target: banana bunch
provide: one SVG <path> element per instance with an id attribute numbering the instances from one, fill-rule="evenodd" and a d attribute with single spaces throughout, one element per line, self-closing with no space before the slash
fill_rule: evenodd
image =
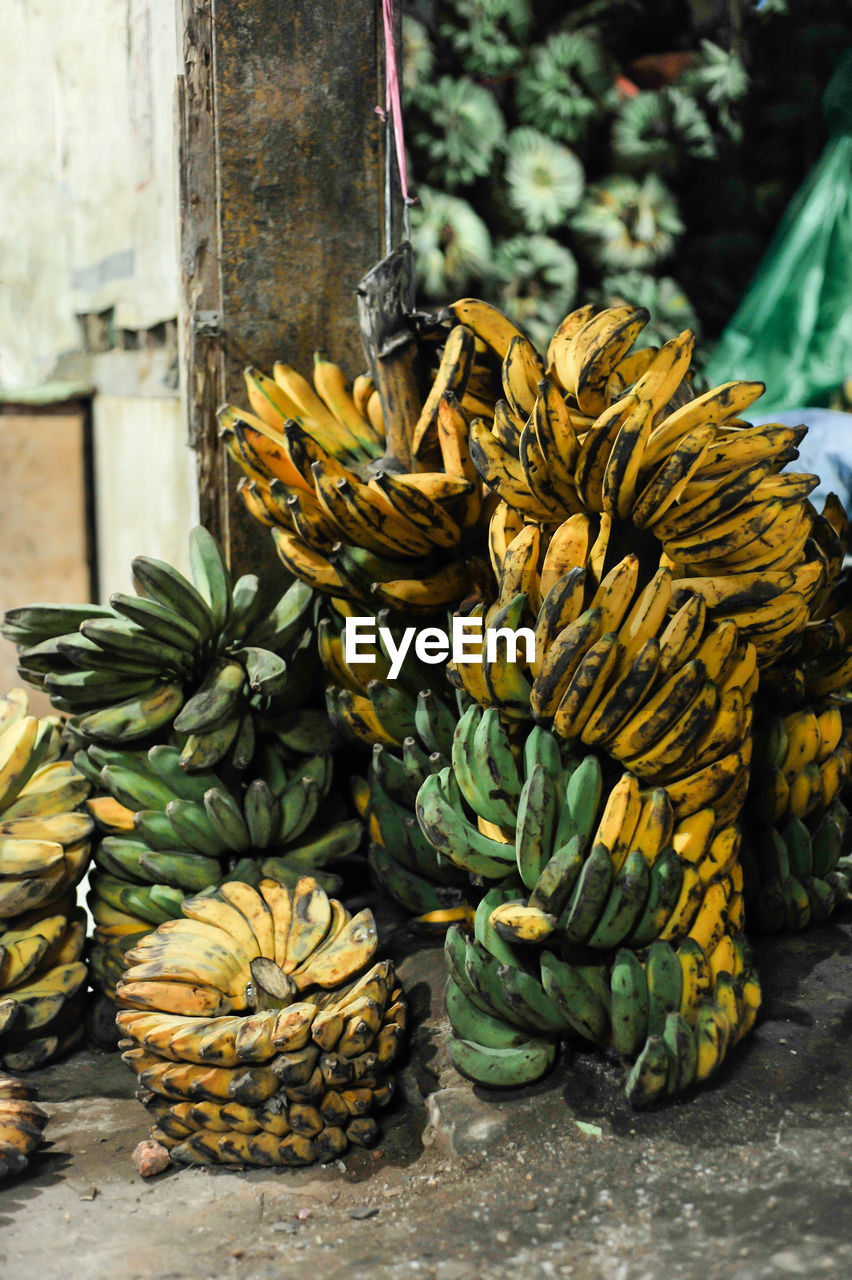
<path id="1" fill-rule="evenodd" d="M 365 600 L 406 615 L 427 616 L 455 605 L 470 592 L 476 582 L 483 531 L 479 523 L 483 500 L 482 485 L 468 449 L 468 413 L 493 411 L 493 375 L 487 363 L 477 366 L 477 340 L 463 324 L 456 324 L 444 339 L 433 380 L 414 431 L 413 443 L 418 456 L 418 471 L 405 472 L 385 450 L 384 425 L 378 394 L 369 378 L 360 376 L 351 389 L 342 371 L 324 356 L 315 356 L 314 387 L 291 367 L 278 363 L 272 379 L 251 368 L 244 374 L 252 413 L 229 405 L 219 412 L 220 433 L 231 458 L 244 473 L 238 489 L 250 513 L 271 529 L 277 552 L 288 571 L 316 590 L 342 601 Z"/>
<path id="2" fill-rule="evenodd" d="M 671 571 L 661 567 L 642 588 L 638 586 L 638 557 L 631 552 L 598 579 L 589 554 L 580 548 L 585 560 L 556 580 L 535 613 L 530 610 L 530 596 L 521 590 L 501 606 L 500 599 L 527 579 L 514 576 L 508 588 L 502 575 L 499 601 L 483 614 L 487 627 L 516 629 L 529 623 L 535 639 L 535 658 L 527 661 L 500 638 L 480 664 L 449 664 L 449 677 L 477 702 L 519 729 L 533 720 L 550 727 L 563 740 L 607 753 L 648 784 L 666 787 L 677 817 L 711 804 L 730 820 L 735 819 L 746 794 L 751 748 L 752 703 L 759 679 L 755 645 L 731 617 L 715 623 L 702 596 L 692 593 L 670 613 L 674 594 Z"/>
<path id="3" fill-rule="evenodd" d="M 68 731 L 75 741 L 135 746 L 176 732 L 182 736 L 181 764 L 187 770 L 205 770 L 227 758 L 239 769 L 247 768 L 266 723 L 302 704 L 309 695 L 316 665 L 310 618 L 314 596 L 302 583 L 293 583 L 270 612 L 263 608 L 257 576 L 245 574 L 233 584 L 215 541 L 204 528 L 198 526 L 190 534 L 191 583 L 170 565 L 142 556 L 132 561 L 137 596 L 115 593 L 106 608 L 89 605 L 30 605 L 6 612 L 1 633 L 19 647 L 19 673 L 29 683 L 47 691 L 56 710 L 69 714 Z"/>
<path id="4" fill-rule="evenodd" d="M 756 734 L 756 774 L 746 803 L 747 835 L 743 849 L 746 897 L 751 917 L 763 932 L 794 931 L 825 920 L 848 897 L 852 867 L 849 857 L 849 813 L 842 800 L 852 771 L 852 750 L 839 706 L 804 707 L 761 723 Z"/>
<path id="5" fill-rule="evenodd" d="M 617 557 L 634 544 L 645 567 L 662 562 L 672 570 L 677 593 L 701 592 L 716 617 L 738 617 L 765 664 L 787 651 L 808 620 L 808 604 L 825 579 L 827 557 L 811 534 L 814 512 L 807 500 L 819 477 L 781 471 L 795 456 L 805 428 L 751 427 L 739 417 L 764 390 L 761 383 L 730 383 L 693 398 L 687 384 L 694 337 L 688 330 L 659 348 L 632 348 L 649 316 L 642 308 L 616 307 L 596 314 L 587 306 L 569 315 L 557 329 L 544 360 L 523 335 L 491 334 L 502 361 L 503 396 L 492 418 L 475 419 L 470 426 L 470 453 L 483 480 L 525 524 L 539 525 L 544 534 L 573 514 L 597 515 L 612 525 L 606 537 Z M 470 318 L 466 322 L 480 338 L 489 328 Z"/>
<path id="6" fill-rule="evenodd" d="M 333 769 L 330 753 L 296 757 L 290 764 L 282 749 L 265 744 L 256 757 L 264 770 L 249 781 L 244 775 L 222 770 L 186 773 L 178 747 L 159 743 L 143 753 L 92 746 L 74 758 L 98 794 L 87 803 L 101 831 L 87 902 L 96 924 L 90 956 L 96 983 L 111 997 L 125 967 L 125 954 L 154 926 L 179 916 L 185 895 L 209 890 L 234 877 L 257 882 L 263 875 L 292 886 L 310 869 L 328 890 L 339 886 L 339 878 L 319 869 L 352 853 L 362 841 L 360 820 L 346 817 L 330 797 Z"/>
<path id="7" fill-rule="evenodd" d="M 444 943 L 449 974 L 444 1002 L 451 1029 L 447 1050 L 457 1070 L 476 1082 L 496 1089 L 531 1084 L 547 1072 L 555 1060 L 560 1041 L 589 1041 L 629 1066 L 626 1078 L 627 1097 L 637 1108 L 704 1081 L 718 1069 L 730 1049 L 752 1028 L 762 995 L 745 937 L 739 932 L 725 933 L 710 952 L 688 935 L 677 944 L 659 938 L 644 950 L 621 948 L 601 964 L 585 954 L 544 950 L 526 955 L 505 943 L 484 912 L 482 900 L 473 939 L 458 925 L 450 926 Z"/>
<path id="8" fill-rule="evenodd" d="M 334 1160 L 352 1144 L 371 1146 L 380 1135 L 373 1111 L 389 1103 L 394 1087 L 389 1069 L 401 1046 L 406 1024 L 406 1002 L 389 960 L 372 963 L 377 945 L 376 927 L 369 909 L 352 917 L 339 901 L 330 900 L 314 878 L 305 876 L 291 890 L 271 879 L 261 879 L 256 888 L 237 880 L 184 902 L 182 916 L 163 924 L 128 952 L 130 967 L 118 987 L 125 1062 L 136 1072 L 143 1101 L 155 1120 L 154 1137 L 168 1147 L 177 1163 L 282 1166 Z"/>
<path id="9" fill-rule="evenodd" d="M 89 784 L 71 763 L 61 760 L 61 738 L 56 720 L 27 715 L 28 699 L 24 689 L 12 689 L 0 699 L 0 1059 L 10 1071 L 36 1068 L 73 1046 L 81 1036 L 81 1006 L 87 983 L 87 969 L 84 962 L 85 916 L 76 906 L 76 888 L 88 866 L 94 822 L 78 808 L 89 793 Z"/>
<path id="10" fill-rule="evenodd" d="M 18 1175 L 26 1169 L 29 1157 L 43 1142 L 43 1131 L 48 1121 L 48 1115 L 36 1104 L 37 1088 L 14 1077 L 0 1075 L 0 1178 Z"/>
<path id="11" fill-rule="evenodd" d="M 812 538 L 819 548 L 827 569 L 823 583 L 809 605 L 809 620 L 785 655 L 766 672 L 762 687 L 767 704 L 777 709 L 779 704 L 793 709 L 808 703 L 812 704 L 835 696 L 843 698 L 852 678 L 852 600 L 849 571 L 843 569 L 848 540 L 848 517 L 836 495 L 829 494 L 821 513 L 812 512 Z"/>
<path id="12" fill-rule="evenodd" d="M 675 942 L 688 935 L 709 943 L 726 931 L 742 929 L 744 918 L 739 829 L 707 804 L 680 815 L 666 787 L 643 787 L 634 773 L 626 772 L 605 787 L 600 761 L 593 752 L 578 758 L 553 734 L 537 726 L 526 737 L 520 758 L 495 710 L 471 706 L 460 719 L 454 738 L 451 765 L 428 777 L 417 794 L 416 813 L 424 835 L 442 858 L 508 895 L 505 902 L 491 904 L 490 924 L 508 943 L 556 943 L 606 951 L 625 945 L 643 947 L 658 937 Z"/>

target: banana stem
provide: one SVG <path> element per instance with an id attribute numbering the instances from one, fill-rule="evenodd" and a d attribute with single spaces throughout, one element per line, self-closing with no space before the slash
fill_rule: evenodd
<path id="1" fill-rule="evenodd" d="M 363 276 L 357 290 L 359 317 L 363 343 L 374 381 L 380 396 L 386 429 L 386 454 L 371 465 L 370 470 L 404 474 L 413 470 L 411 444 L 414 429 L 420 414 L 421 402 L 416 374 L 416 342 L 408 320 L 413 304 L 413 266 L 411 244 L 406 241 Z"/>

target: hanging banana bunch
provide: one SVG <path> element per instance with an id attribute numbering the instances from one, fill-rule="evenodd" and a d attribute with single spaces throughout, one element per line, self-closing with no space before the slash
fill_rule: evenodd
<path id="1" fill-rule="evenodd" d="M 125 1062 L 137 1073 L 141 1099 L 156 1122 L 152 1137 L 169 1147 L 175 1163 L 280 1166 L 333 1161 L 352 1145 L 372 1146 L 380 1133 L 373 1113 L 391 1101 L 394 1082 L 389 1070 L 401 1046 L 407 1019 L 405 998 L 389 961 L 373 962 L 378 940 L 370 910 L 353 916 L 307 875 L 290 889 L 263 877 L 256 887 L 239 881 L 226 882 L 215 892 L 185 899 L 181 917 L 161 925 L 127 952 L 130 967 L 118 987 L 120 1029 Z"/>
<path id="2" fill-rule="evenodd" d="M 694 398 L 689 387 L 690 332 L 656 348 L 635 347 L 648 315 L 639 308 L 580 309 L 560 324 L 544 359 L 499 311 L 467 298 L 449 308 L 502 362 L 503 399 L 469 427 L 469 453 L 487 488 L 500 499 L 489 520 L 488 545 L 495 586 L 471 613 L 484 624 L 480 663 L 449 662 L 449 678 L 469 699 L 455 727 L 451 760 L 424 780 L 417 797 L 417 820 L 436 853 L 490 888 L 478 906 L 473 941 L 455 930 L 450 938 L 452 1055 L 460 1070 L 486 1084 L 524 1083 L 547 1071 L 566 1027 L 631 1062 L 627 1093 L 638 1106 L 707 1078 L 754 1021 L 761 993 L 743 936 L 746 901 L 771 901 L 778 927 L 801 927 L 810 914 L 823 918 L 849 887 L 841 856 L 846 823 L 840 795 L 848 765 L 837 702 L 848 676 L 840 578 L 846 519 L 834 497 L 819 516 L 807 499 L 819 477 L 786 472 L 804 429 L 752 427 L 740 417 L 763 390 L 759 383 L 734 383 Z M 764 680 L 798 690 L 769 752 L 764 731 L 779 707 L 757 697 Z M 782 824 L 755 842 L 747 807 L 761 795 L 765 822 Z M 756 731 L 761 752 L 754 786 L 748 791 Z M 478 1026 L 483 1014 L 502 1024 Z M 801 704 L 822 697 L 816 712 Z"/>
<path id="3" fill-rule="evenodd" d="M 88 781 L 70 762 L 61 759 L 61 739 L 57 719 L 29 716 L 27 694 L 23 689 L 12 689 L 0 699 L 0 1061 L 8 1070 L 19 1071 L 37 1068 L 70 1049 L 82 1037 L 82 1003 L 88 982 L 84 957 L 85 915 L 76 904 L 76 888 L 88 866 L 95 823 L 80 807 L 90 791 Z M 0 1171 L 9 1154 L 3 1152 L 3 1141 L 11 1141 L 22 1156 L 30 1149 L 23 1136 L 20 1144 L 0 1135 Z M 0 1086 L 0 1112 L 6 1106 Z M 13 1160 L 8 1171 L 18 1169 Z"/>
<path id="4" fill-rule="evenodd" d="M 220 434 L 233 461 L 244 472 L 238 490 L 250 513 L 271 529 L 277 552 L 288 571 L 316 590 L 342 601 L 367 601 L 374 610 L 384 606 L 404 616 L 426 617 L 453 607 L 474 590 L 483 569 L 484 522 L 482 484 L 469 456 L 468 423 L 473 413 L 492 412 L 499 381 L 498 369 L 487 346 L 461 323 L 422 342 L 421 357 L 428 386 L 413 437 L 421 458 L 416 471 L 408 471 L 386 452 L 385 422 L 379 395 L 368 375 L 360 375 L 351 387 L 341 369 L 320 352 L 314 358 L 313 385 L 289 365 L 276 364 L 271 378 L 252 368 L 245 372 L 250 411 L 229 405 L 219 412 Z"/>
<path id="5" fill-rule="evenodd" d="M 316 669 L 315 645 L 310 623 L 314 594 L 300 582 L 293 583 L 270 612 L 263 609 L 257 576 L 246 574 L 233 583 L 213 537 L 199 526 L 190 533 L 191 582 L 169 564 L 138 556 L 132 566 L 137 595 L 112 594 L 109 606 L 35 604 L 7 611 L 1 633 L 18 646 L 21 678 L 48 693 L 55 709 L 68 715 L 67 733 L 81 746 L 93 742 L 132 749 L 167 737 L 173 731 L 181 736 L 181 766 L 188 771 L 206 770 L 226 759 L 239 771 L 249 767 L 260 736 L 267 730 L 292 721 L 292 711 L 308 701 Z"/>

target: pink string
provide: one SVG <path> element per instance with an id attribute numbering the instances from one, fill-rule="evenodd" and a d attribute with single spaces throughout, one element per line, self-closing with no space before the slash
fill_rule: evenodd
<path id="1" fill-rule="evenodd" d="M 408 180 L 402 118 L 399 77 L 394 36 L 394 9 L 393 0 L 382 0 L 382 8 L 385 46 L 386 94 L 385 112 L 392 120 L 397 165 L 403 202 L 407 206 L 411 203 L 408 192 Z"/>

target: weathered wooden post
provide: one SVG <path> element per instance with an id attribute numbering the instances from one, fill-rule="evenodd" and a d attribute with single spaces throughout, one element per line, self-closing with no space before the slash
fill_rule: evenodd
<path id="1" fill-rule="evenodd" d="M 216 438 L 215 408 L 225 399 L 245 403 L 242 369 L 250 362 L 269 372 L 278 358 L 308 373 L 314 348 L 325 347 L 354 375 L 364 367 L 355 294 L 358 281 L 382 255 L 384 127 L 374 108 L 383 101 L 380 11 L 377 0 L 242 0 L 238 5 L 221 0 L 182 0 L 184 73 L 178 87 L 183 359 L 188 435 L 197 452 L 201 520 L 225 541 L 233 568 L 277 564 L 269 537 L 244 509 L 236 494 L 233 468 Z"/>

